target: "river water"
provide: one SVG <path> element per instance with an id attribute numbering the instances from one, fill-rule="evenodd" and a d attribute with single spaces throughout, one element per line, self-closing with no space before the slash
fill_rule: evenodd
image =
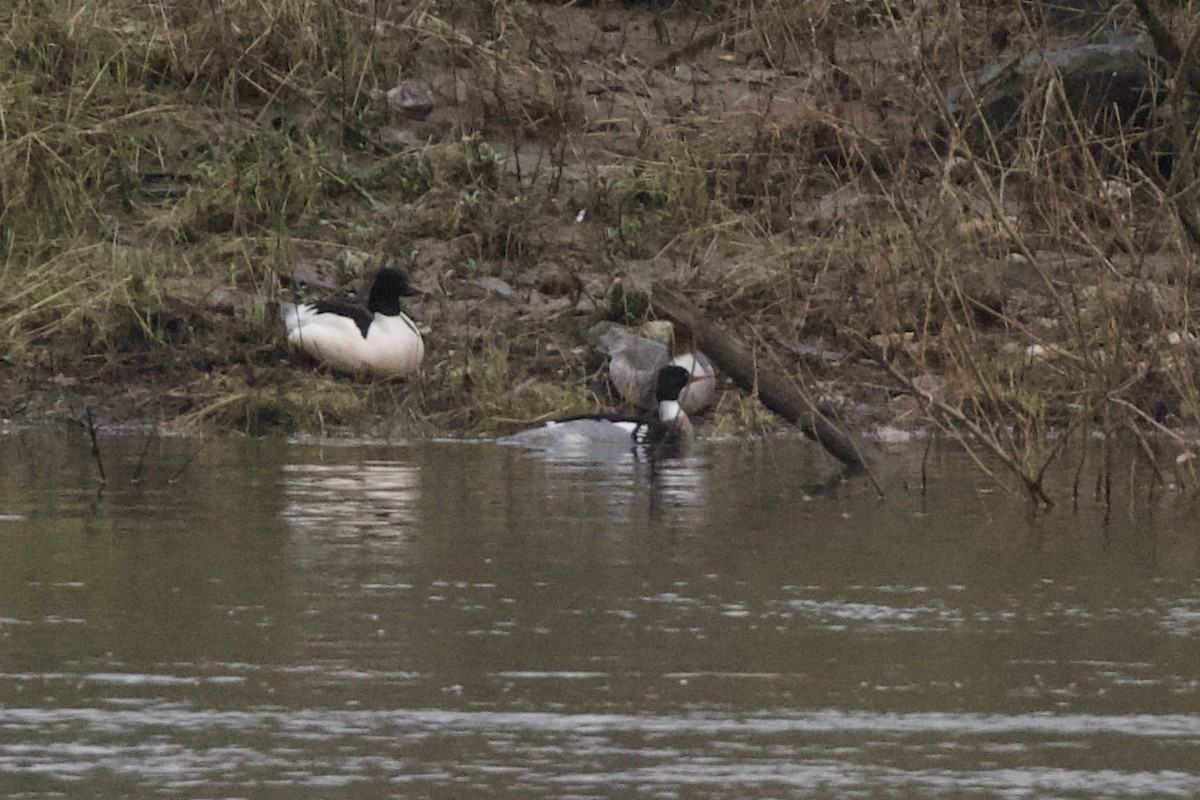
<path id="1" fill-rule="evenodd" d="M 1149 478 L 1126 470 L 1108 512 L 1088 494 L 1035 521 L 953 447 L 936 448 L 927 466 L 928 491 L 920 492 L 921 444 L 887 454 L 883 500 L 862 480 L 817 492 L 832 467 L 812 444 L 792 439 L 706 444 L 688 459 L 652 468 L 629 457 L 555 460 L 493 443 L 373 443 L 107 436 L 100 439 L 104 487 L 83 432 L 55 429 L 0 436 L 0 795 L 9 797 L 416 798 L 859 798 L 892 797 L 1071 798 L 1190 797 L 1200 795 L 1200 542 L 1194 500 L 1144 490 Z M 1052 489 L 1063 500 L 1070 475 Z"/>

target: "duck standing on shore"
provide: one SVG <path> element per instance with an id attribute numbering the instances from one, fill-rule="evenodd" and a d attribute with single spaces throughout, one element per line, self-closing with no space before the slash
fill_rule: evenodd
<path id="1" fill-rule="evenodd" d="M 374 280 L 366 307 L 341 301 L 322 301 L 311 304 L 281 304 L 281 314 L 289 343 L 300 348 L 318 361 L 348 372 L 365 372 L 380 376 L 398 376 L 412 371 L 420 367 L 424 354 L 423 339 L 414 321 L 401 310 L 401 298 L 420 294 L 410 288 L 406 273 L 394 266 L 380 270 Z"/>
<path id="2" fill-rule="evenodd" d="M 658 323 L 668 327 L 664 338 L 669 338 L 670 347 L 659 340 L 633 334 L 621 326 L 614 325 L 599 336 L 599 348 L 609 356 L 608 372 L 610 379 L 623 399 L 636 405 L 647 406 L 652 399 L 658 371 L 667 364 L 683 367 L 689 376 L 688 384 L 677 399 L 688 414 L 696 414 L 711 405 L 715 396 L 716 384 L 713 366 L 704 354 L 696 350 L 690 329 L 683 325 L 672 326 L 668 323 Z"/>
<path id="3" fill-rule="evenodd" d="M 672 356 L 670 364 L 681 367 L 687 371 L 689 378 L 687 386 L 682 390 L 679 400 L 683 407 L 696 413 L 710 406 L 714 400 L 716 389 L 715 372 L 713 366 L 705 354 L 695 349 L 689 334 L 686 340 L 678 337 L 672 342 Z"/>

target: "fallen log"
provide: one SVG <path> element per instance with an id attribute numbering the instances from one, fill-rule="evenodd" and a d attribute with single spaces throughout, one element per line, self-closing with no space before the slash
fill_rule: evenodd
<path id="1" fill-rule="evenodd" d="M 758 369 L 759 360 L 754 350 L 717 326 L 707 321 L 699 309 L 674 291 L 665 287 L 654 286 L 649 300 L 655 313 L 690 329 L 697 347 L 705 352 L 714 364 L 733 379 L 740 387 L 755 394 L 765 407 L 798 426 L 803 433 L 851 470 L 867 470 L 867 465 L 851 441 L 819 411 L 814 403 L 787 380 L 769 371 Z"/>

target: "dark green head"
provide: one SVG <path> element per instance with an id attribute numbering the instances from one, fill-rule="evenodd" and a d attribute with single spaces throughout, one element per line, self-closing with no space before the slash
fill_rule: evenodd
<path id="1" fill-rule="evenodd" d="M 655 400 L 660 403 L 666 401 L 678 401 L 680 394 L 690 381 L 690 374 L 686 368 L 675 365 L 670 365 L 662 368 L 658 371 L 655 393 Z"/>
<path id="2" fill-rule="evenodd" d="M 378 272 L 371 289 L 367 306 L 370 312 L 394 316 L 401 313 L 400 298 L 421 294 L 410 287 L 406 273 L 399 268 L 389 267 Z"/>

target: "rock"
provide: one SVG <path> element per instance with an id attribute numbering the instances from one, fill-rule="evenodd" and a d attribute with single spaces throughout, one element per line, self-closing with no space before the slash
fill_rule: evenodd
<path id="1" fill-rule="evenodd" d="M 338 275 L 341 270 L 333 261 L 317 258 L 319 259 L 304 260 L 297 262 L 293 270 L 292 277 L 294 284 L 298 286 L 316 287 L 333 290 L 339 286 Z"/>
<path id="2" fill-rule="evenodd" d="M 789 349 L 795 354 L 804 358 L 833 363 L 837 363 L 842 360 L 843 354 L 808 343 L 802 342 L 797 342 L 789 345 Z"/>
<path id="3" fill-rule="evenodd" d="M 516 290 L 507 282 L 497 277 L 491 276 L 483 276 L 472 281 L 472 286 L 483 290 L 487 293 L 493 293 L 505 298 L 514 298 L 516 295 Z"/>
<path id="4" fill-rule="evenodd" d="M 549 296 L 569 296 L 576 300 L 583 291 L 583 282 L 575 273 L 568 269 L 561 267 L 549 267 L 542 271 L 537 281 L 536 288 L 541 292 Z"/>
<path id="5" fill-rule="evenodd" d="M 387 99 L 389 107 L 411 119 L 425 119 L 437 105 L 430 85 L 423 80 L 410 80 L 401 82 L 387 92 Z"/>
<path id="6" fill-rule="evenodd" d="M 924 395 L 933 398 L 937 397 L 941 392 L 943 384 L 942 380 L 937 376 L 929 374 L 921 374 L 912 378 L 911 383 L 912 387 Z"/>
<path id="7" fill-rule="evenodd" d="M 1106 43 L 1092 43 L 1052 50 L 1041 50 L 1019 57 L 1013 56 L 988 66 L 968 77 L 965 82 L 947 90 L 945 97 L 948 110 L 956 114 L 973 115 L 976 108 L 981 109 L 993 137 L 1005 129 L 1021 112 L 1026 96 L 1032 91 L 1038 91 L 1038 78 L 1051 69 L 1061 77 L 1065 96 L 1071 103 L 1078 119 L 1101 119 L 1116 108 L 1121 120 L 1127 120 L 1146 112 L 1148 102 L 1161 78 L 1155 76 L 1153 51 L 1148 42 L 1126 38 Z"/>

